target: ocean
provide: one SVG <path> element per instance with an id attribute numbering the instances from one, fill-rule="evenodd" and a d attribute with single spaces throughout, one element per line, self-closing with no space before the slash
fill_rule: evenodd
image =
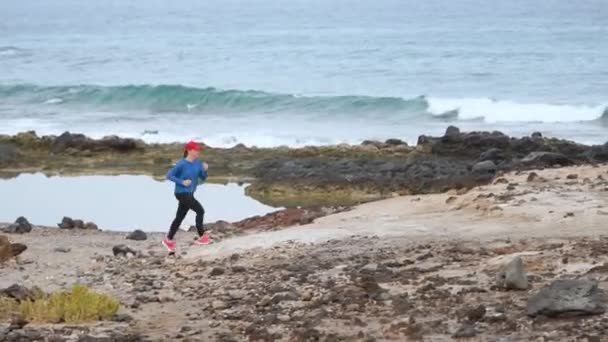
<path id="1" fill-rule="evenodd" d="M 389 0 L 202 0 L 116 0 L 98 1 L 64 0 L 46 1 L 0 1 L 0 135 L 35 129 L 40 134 L 59 134 L 67 130 L 97 137 L 112 134 L 140 138 L 150 142 L 170 142 L 196 139 L 213 146 L 229 147 L 239 143 L 258 146 L 292 146 L 358 143 L 366 139 L 400 138 L 414 144 L 419 134 L 441 135 L 448 125 L 456 125 L 465 130 L 499 130 L 519 137 L 535 131 L 584 143 L 605 144 L 608 122 L 608 3 L 604 0 L 569 1 Z"/>

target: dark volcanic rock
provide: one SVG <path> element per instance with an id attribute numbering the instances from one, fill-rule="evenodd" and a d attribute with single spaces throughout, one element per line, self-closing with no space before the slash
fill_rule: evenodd
<path id="1" fill-rule="evenodd" d="M 32 226 L 25 217 L 19 217 L 14 223 L 3 229 L 4 232 L 9 233 L 22 234 L 31 232 L 32 228 Z"/>
<path id="2" fill-rule="evenodd" d="M 549 167 L 554 165 L 567 166 L 572 165 L 575 163 L 570 159 L 561 153 L 547 152 L 532 152 L 525 157 L 521 161 L 524 165 L 538 167 Z"/>
<path id="3" fill-rule="evenodd" d="M 495 174 L 497 170 L 497 168 L 494 162 L 490 160 L 486 160 L 486 161 L 479 162 L 475 164 L 472 168 L 472 172 L 479 174 Z"/>
<path id="4" fill-rule="evenodd" d="M 600 314 L 605 313 L 605 307 L 602 301 L 602 294 L 598 286 L 597 282 L 589 280 L 556 280 L 547 287 L 543 288 L 536 294 L 529 298 L 527 305 L 527 315 L 532 316 L 543 315 L 549 317 L 565 317 Z"/>
<path id="5" fill-rule="evenodd" d="M 138 241 L 142 241 L 147 240 L 147 234 L 141 230 L 138 229 L 130 233 L 126 236 L 126 240 L 127 239 Z"/>
<path id="6" fill-rule="evenodd" d="M 84 225 L 84 229 L 93 230 L 98 230 L 98 226 L 94 223 L 92 222 L 88 222 Z"/>
<path id="7" fill-rule="evenodd" d="M 125 257 L 130 254 L 134 256 L 138 253 L 137 252 L 129 247 L 125 245 L 115 245 L 112 250 L 115 257 L 116 256 L 121 257 Z"/>
<path id="8" fill-rule="evenodd" d="M 84 229 L 85 227 L 85 225 L 83 221 L 78 219 L 74 219 L 73 222 L 74 228 L 80 229 Z"/>
<path id="9" fill-rule="evenodd" d="M 23 286 L 16 284 L 14 284 L 9 287 L 2 290 L 0 290 L 0 296 L 3 296 L 15 299 L 19 301 L 25 300 L 27 299 L 31 299 L 34 297 L 33 292 L 29 289 Z"/>
<path id="10" fill-rule="evenodd" d="M 74 220 L 69 217 L 63 217 L 62 222 L 58 224 L 58 227 L 64 229 L 71 229 L 75 228 Z"/>
<path id="11" fill-rule="evenodd" d="M 138 142 L 136 140 L 127 138 L 120 138 L 116 136 L 109 136 L 99 140 L 94 140 L 87 137 L 82 134 L 73 134 L 69 132 L 64 132 L 52 142 L 50 150 L 53 153 L 63 153 L 69 150 L 78 151 L 83 151 L 87 150 L 92 151 L 108 151 L 127 152 L 135 150 L 139 148 Z"/>

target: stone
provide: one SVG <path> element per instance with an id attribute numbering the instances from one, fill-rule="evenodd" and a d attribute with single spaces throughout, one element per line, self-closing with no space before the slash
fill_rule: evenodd
<path id="1" fill-rule="evenodd" d="M 530 153 L 521 160 L 522 164 L 529 166 L 540 167 L 550 167 L 555 165 L 568 166 L 575 164 L 572 160 L 563 154 L 559 153 L 549 152 L 535 151 Z"/>
<path id="2" fill-rule="evenodd" d="M 58 224 L 58 227 L 64 229 L 72 229 L 75 227 L 73 218 L 67 217 L 63 217 L 62 220 L 62 222 Z"/>
<path id="3" fill-rule="evenodd" d="M 129 247 L 125 245 L 117 245 L 112 248 L 112 249 L 114 256 L 119 257 L 126 257 L 130 254 L 134 256 L 138 253 L 137 252 Z"/>
<path id="4" fill-rule="evenodd" d="M 466 311 L 465 315 L 470 322 L 474 322 L 479 321 L 485 316 L 486 312 L 486 307 L 482 304 L 479 305 Z"/>
<path id="5" fill-rule="evenodd" d="M 99 229 L 97 225 L 95 223 L 91 222 L 87 222 L 84 226 L 84 229 L 91 230 L 97 230 Z"/>
<path id="6" fill-rule="evenodd" d="M 32 226 L 25 217 L 21 216 L 14 223 L 3 229 L 4 232 L 7 233 L 22 234 L 31 232 L 32 228 Z"/>
<path id="7" fill-rule="evenodd" d="M 214 309 L 223 309 L 228 308 L 228 304 L 224 301 L 218 300 L 214 300 L 212 303 L 213 310 Z"/>
<path id="8" fill-rule="evenodd" d="M 503 288 L 509 290 L 526 290 L 528 286 L 528 282 L 526 272 L 521 257 L 517 256 L 504 266 L 502 268 L 497 275 L 496 280 L 498 287 Z"/>
<path id="9" fill-rule="evenodd" d="M 472 170 L 474 173 L 481 174 L 495 174 L 497 170 L 497 168 L 494 162 L 490 160 L 486 160 L 486 161 L 479 162 L 474 165 L 473 164 Z"/>
<path id="10" fill-rule="evenodd" d="M 566 178 L 570 180 L 578 179 L 578 174 L 568 174 Z"/>
<path id="11" fill-rule="evenodd" d="M 53 250 L 54 252 L 63 253 L 67 253 L 71 252 L 71 249 L 70 248 L 62 247 L 58 247 Z"/>
<path id="12" fill-rule="evenodd" d="M 126 236 L 126 239 L 138 241 L 142 241 L 147 240 L 147 234 L 141 230 L 138 229 L 130 233 Z"/>
<path id="13" fill-rule="evenodd" d="M 220 275 L 223 275 L 225 273 L 225 269 L 220 267 L 215 267 L 211 270 L 210 275 L 212 277 Z"/>
<path id="14" fill-rule="evenodd" d="M 481 153 L 478 159 L 478 162 L 488 161 L 492 161 L 495 163 L 499 163 L 505 160 L 506 158 L 502 149 L 498 148 L 491 148 Z"/>
<path id="15" fill-rule="evenodd" d="M 392 138 L 394 139 L 389 139 L 385 141 L 385 144 L 391 146 L 406 145 L 407 147 L 407 143 L 399 139 L 396 139 Z"/>
<path id="16" fill-rule="evenodd" d="M 535 172 L 530 172 L 527 178 L 527 182 L 532 182 L 539 178 L 538 174 Z"/>
<path id="17" fill-rule="evenodd" d="M 527 304 L 526 309 L 528 316 L 534 317 L 540 315 L 551 317 L 567 317 L 603 314 L 605 311 L 605 305 L 602 301 L 603 292 L 598 288 L 598 282 L 590 280 L 581 279 L 577 280 L 555 280 L 549 286 L 545 287 L 529 298 Z"/>
<path id="18" fill-rule="evenodd" d="M 451 336 L 454 338 L 466 338 L 473 337 L 477 335 L 477 332 L 474 325 L 466 323 L 465 323 Z"/>
<path id="19" fill-rule="evenodd" d="M 241 273 L 246 272 L 246 268 L 243 266 L 239 265 L 235 265 L 234 267 L 233 265 L 231 269 L 233 273 Z"/>
<path id="20" fill-rule="evenodd" d="M 543 136 L 541 132 L 533 132 L 531 135 L 532 138 L 535 139 L 541 139 Z"/>
<path id="21" fill-rule="evenodd" d="M 0 295 L 7 297 L 12 298 L 18 301 L 22 301 L 28 299 L 33 299 L 34 295 L 31 290 L 23 286 L 16 284 L 14 284 L 0 291 Z"/>
<path id="22" fill-rule="evenodd" d="M 73 220 L 74 229 L 75 228 L 80 229 L 84 229 L 85 227 L 84 222 L 82 220 L 76 219 L 77 220 Z"/>
<path id="23" fill-rule="evenodd" d="M 277 293 L 272 297 L 271 301 L 274 305 L 275 304 L 285 301 L 294 301 L 298 300 L 298 296 L 292 292 L 279 292 L 281 293 Z"/>

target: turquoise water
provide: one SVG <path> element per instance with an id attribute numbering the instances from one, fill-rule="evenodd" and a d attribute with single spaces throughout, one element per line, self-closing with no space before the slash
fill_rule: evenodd
<path id="1" fill-rule="evenodd" d="M 413 142 L 419 134 L 438 134 L 453 122 L 465 129 L 498 129 L 520 136 L 535 130 L 583 142 L 604 143 L 607 129 L 601 117 L 608 103 L 608 4 L 602 0 L 571 2 L 559 0 L 533 1 L 440 1 L 381 0 L 373 1 L 315 0 L 272 1 L 268 0 L 100 1 L 63 0 L 47 1 L 0 1 L 0 134 L 32 129 L 53 135 L 68 129 L 96 136 L 111 134 L 139 137 L 149 141 L 181 141 L 195 137 L 216 146 L 228 146 L 241 142 L 260 146 L 325 144 L 397 137 Z"/>

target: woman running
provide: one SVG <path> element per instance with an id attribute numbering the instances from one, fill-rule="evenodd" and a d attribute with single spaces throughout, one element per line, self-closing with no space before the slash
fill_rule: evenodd
<path id="1" fill-rule="evenodd" d="M 192 210 L 196 212 L 196 226 L 199 238 L 194 244 L 205 245 L 210 243 L 209 236 L 204 232 L 203 221 L 205 212 L 203 207 L 194 197 L 194 193 L 198 185 L 199 179 L 205 180 L 208 176 L 208 165 L 199 159 L 201 147 L 198 143 L 191 141 L 184 146 L 184 158 L 177 162 L 173 168 L 167 174 L 167 179 L 175 183 L 175 196 L 179 203 L 176 216 L 172 223 L 167 236 L 162 242 L 169 252 L 174 253 L 176 248 L 176 244 L 174 238 L 180 226 L 188 211 Z"/>

